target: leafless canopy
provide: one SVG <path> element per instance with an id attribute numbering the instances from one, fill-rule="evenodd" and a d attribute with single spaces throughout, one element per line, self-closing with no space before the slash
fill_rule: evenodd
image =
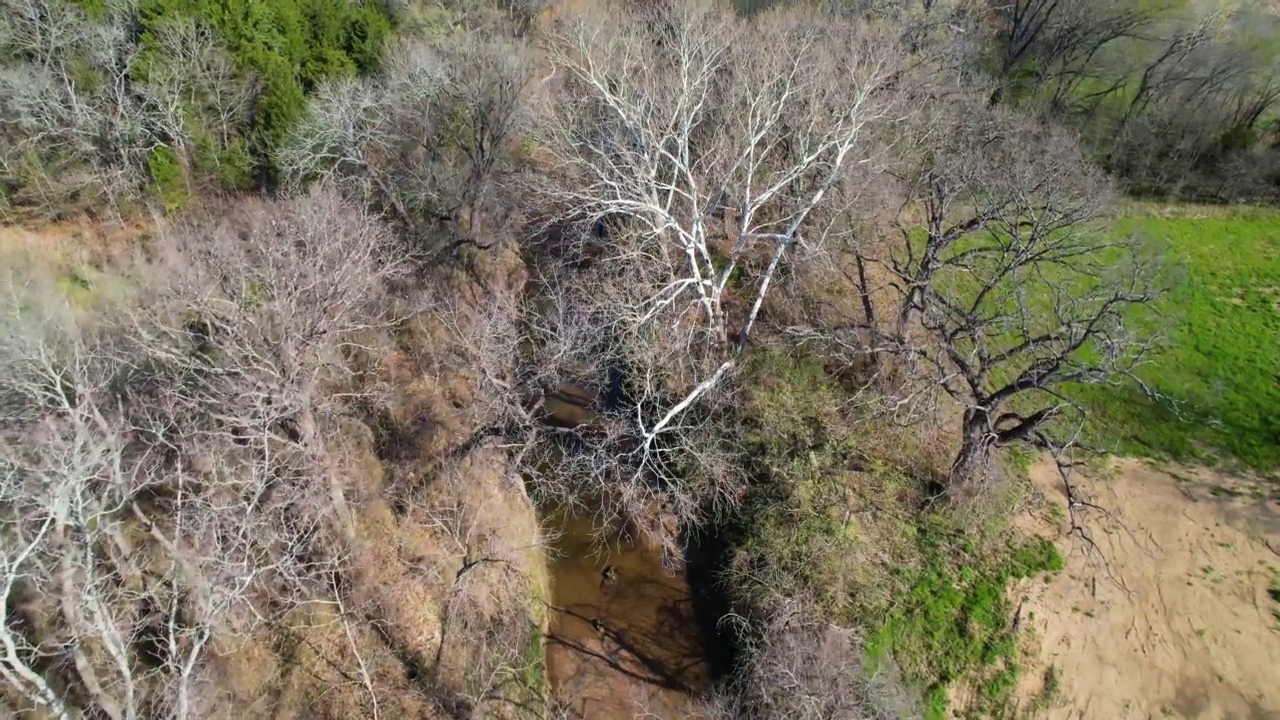
<path id="1" fill-rule="evenodd" d="M 548 239 L 537 249 L 540 290 L 532 312 L 532 364 L 555 382 L 603 388 L 601 413 L 589 432 L 578 433 L 589 458 L 571 471 L 630 509 L 664 503 L 685 519 L 713 499 L 727 500 L 724 465 L 694 437 L 710 428 L 742 351 L 766 310 L 766 298 L 788 267 L 822 251 L 840 210 L 857 201 L 877 162 L 878 130 L 893 110 L 888 84 L 896 48 L 872 28 L 797 11 L 760 13 L 747 20 L 702 3 L 677 3 L 651 13 L 611 7 L 608 15 L 575 20 L 556 29 L 550 48 L 556 72 L 546 85 L 559 87 L 542 112 L 538 138 L 552 157 L 533 187 L 548 215 Z"/>
<path id="2" fill-rule="evenodd" d="M 389 321 L 378 298 L 403 267 L 378 222 L 327 192 L 279 209 L 272 221 L 253 214 L 238 227 L 229 221 L 180 227 L 159 244 L 164 258 L 127 283 L 136 289 L 120 307 L 85 318 L 55 290 L 10 276 L 4 279 L 5 311 L 0 326 L 0 599 L 11 612 L 0 627 L 0 676 L 27 701 L 58 717 L 160 718 L 209 717 L 219 711 L 217 689 L 206 674 L 213 646 L 228 649 L 262 622 L 275 622 L 300 604 L 330 597 L 349 548 L 348 462 L 339 431 L 344 399 L 362 392 L 360 341 Z"/>
<path id="3" fill-rule="evenodd" d="M 1152 271 L 1137 239 L 1113 236 L 1096 223 L 1107 202 L 1107 182 L 1083 160 L 1075 139 L 1068 133 L 1039 126 L 985 106 L 983 99 L 958 93 L 943 112 L 922 114 L 913 120 L 929 123 L 918 142 L 904 147 L 895 173 L 905 196 L 897 220 L 898 239 L 882 257 L 860 256 L 864 277 L 884 277 L 893 303 L 893 319 L 871 321 L 876 349 L 898 358 L 929 384 L 907 394 L 939 388 L 963 408 L 962 445 L 952 469 L 952 483 L 973 477 L 991 448 L 1021 440 L 1038 440 L 1055 423 L 1080 419 L 1083 409 L 1071 396 L 1071 386 L 1116 382 L 1144 358 L 1151 342 L 1133 328 L 1134 310 L 1154 298 Z"/>
<path id="4" fill-rule="evenodd" d="M 521 94 L 529 78 L 532 61 L 523 44 L 486 30 L 463 30 L 438 41 L 406 40 L 391 50 L 381 77 L 336 80 L 319 88 L 307 114 L 279 150 L 277 160 L 291 189 L 300 190 L 319 179 L 337 179 L 398 221 L 404 230 L 418 238 L 427 238 L 431 230 L 443 227 L 455 240 L 483 246 L 492 243 L 494 228 L 481 228 L 482 218 L 495 223 L 508 208 L 497 194 L 514 135 L 522 117 Z"/>
<path id="5" fill-rule="evenodd" d="M 1081 0 L 1014 0 L 991 3 L 998 25 L 994 42 L 1002 49 L 998 75 L 1001 85 L 995 96 L 1024 107 L 1041 109 L 1057 120 L 1076 123 L 1104 166 L 1131 182 L 1138 192 L 1191 192 L 1225 200 L 1274 196 L 1273 174 L 1258 167 L 1267 160 L 1273 124 L 1263 119 L 1280 99 L 1276 70 L 1280 58 L 1273 40 L 1280 22 L 1264 3 L 1238 3 L 1227 6 L 1161 1 L 1152 2 Z"/>
<path id="6" fill-rule="evenodd" d="M 816 619 L 811 603 L 803 598 L 794 598 L 784 603 L 760 630 L 758 640 L 748 649 L 746 668 L 720 702 L 726 717 L 752 717 L 764 720 L 817 720 L 831 718 L 855 720 L 898 720 L 920 716 L 916 701 L 908 694 L 891 663 L 885 661 L 879 669 L 870 668 L 864 643 L 856 630 Z"/>
<path id="7" fill-rule="evenodd" d="M 224 147 L 235 133 L 243 132 L 256 88 L 236 68 L 210 28 L 193 21 L 174 23 L 157 31 L 147 64 L 147 80 L 139 81 L 143 47 L 134 38 L 136 3 L 132 0 L 107 0 L 99 17 L 90 18 L 76 3 L 51 0 L 1 0 L 0 5 L 0 178 L 7 184 L 6 196 L 18 210 L 54 214 L 80 206 L 111 209 L 141 196 L 149 179 L 148 162 L 159 148 L 171 152 L 183 168 L 185 182 L 191 183 L 189 163 L 200 131 Z"/>

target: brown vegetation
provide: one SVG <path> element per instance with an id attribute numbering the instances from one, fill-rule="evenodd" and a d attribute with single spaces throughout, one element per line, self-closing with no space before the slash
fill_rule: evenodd
<path id="1" fill-rule="evenodd" d="M 4 626 L 5 678 L 18 703 L 42 706 L 58 718 L 93 709 L 110 717 L 209 717 L 255 706 L 282 709 L 315 703 L 318 688 L 352 688 L 328 698 L 328 717 L 352 717 L 399 705 L 476 707 L 512 691 L 509 678 L 522 663 L 534 619 L 524 615 L 532 580 L 523 550 L 537 542 L 537 528 L 505 518 L 511 503 L 504 461 L 470 458 L 422 489 L 412 512 L 397 516 L 381 491 L 372 438 L 359 425 L 367 403 L 381 401 L 377 356 L 412 313 L 386 296 L 404 277 L 406 256 L 380 222 L 330 192 L 321 191 L 294 202 L 258 206 L 236 218 L 187 220 L 151 241 L 146 258 L 119 271 L 123 297 L 105 298 L 90 313 L 41 283 L 39 273 L 6 276 L 3 484 L 5 507 L 4 599 L 22 618 Z M 495 570 L 504 574 L 473 586 L 510 593 L 479 602 L 471 581 Z M 479 621 L 489 630 L 504 622 L 513 634 L 459 632 Z M 451 631 L 489 644 L 474 646 L 440 636 Z M 485 477 L 490 495 L 458 486 Z M 477 687 L 472 671 L 489 663 L 489 681 Z M 248 676 L 231 670 L 242 662 L 258 668 Z"/>
<path id="2" fill-rule="evenodd" d="M 1132 131 L 1193 90 L 1178 71 L 1213 35 L 1182 24 L 1144 72 L 1108 147 L 1065 130 L 1095 53 L 1155 22 L 1124 7 L 1095 22 L 1092 3 L 1024 2 L 987 13 L 968 3 L 869 3 L 782 7 L 742 15 L 719 2 L 610 4 L 578 14 L 525 2 L 393 7 L 403 29 L 375 71 L 308 74 L 306 111 L 258 140 L 273 200 L 215 199 L 162 221 L 156 232 L 66 288 L 24 269 L 6 274 L 0 333 L 0 655 L 3 707 L 68 719 L 239 716 L 516 718 L 573 712 L 583 697 L 552 698 L 541 665 L 548 583 L 542 565 L 556 520 L 538 526 L 535 508 L 577 518 L 596 542 L 624 533 L 636 553 L 617 588 L 650 583 L 625 618 L 583 615 L 616 577 L 591 590 L 555 583 L 553 631 L 594 653 L 629 651 L 588 693 L 609 696 L 619 675 L 665 688 L 630 708 L 728 718 L 911 717 L 919 704 L 890 659 L 866 660 L 870 615 L 897 612 L 913 573 L 994 542 L 1009 489 L 994 452 L 1032 444 L 1055 452 L 1067 492 L 1084 411 L 1064 388 L 1122 382 L 1151 345 L 1129 322 L 1156 294 L 1153 267 L 1139 242 L 1100 231 L 1114 189 L 1092 158 L 1147 179 Z M 231 147 L 268 97 L 198 18 L 127 39 L 128 2 L 94 15 L 71 3 L 1 0 L 0 181 L 12 208 L 55 215 L 85 205 L 116 213 L 150 193 L 170 212 L 200 192 L 192 165 L 208 146 Z M 724 617 L 691 620 L 689 582 L 673 580 L 688 546 L 726 528 L 743 547 L 725 552 Z M 1215 97 L 1238 100 L 1229 126 L 1254 130 L 1276 98 L 1240 55 L 1202 57 Z M 692 634 L 715 625 L 742 645 L 726 678 L 711 678 Z M 564 693 L 576 659 L 554 650 L 551 677 Z M 1003 39 L 994 76 L 979 33 Z M 1188 129 L 1198 159 L 1214 144 Z M 553 571 L 585 562 L 578 546 Z"/>

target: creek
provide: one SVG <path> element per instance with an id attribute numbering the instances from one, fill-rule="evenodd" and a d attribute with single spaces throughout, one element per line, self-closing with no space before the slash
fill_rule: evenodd
<path id="1" fill-rule="evenodd" d="M 546 560 L 549 573 L 550 595 L 545 654 L 548 681 L 559 696 L 571 700 L 570 710 L 579 718 L 629 720 L 645 713 L 662 718 L 691 718 L 694 705 L 732 665 L 734 644 L 729 636 L 722 634 L 718 622 L 729 607 L 715 580 L 727 549 L 712 536 L 701 540 L 684 536 L 685 556 L 664 562 L 660 546 L 634 539 L 619 526 L 602 533 L 590 511 L 566 512 L 544 508 L 540 518 L 552 542 Z M 579 418 L 568 408 L 561 408 L 554 419 Z"/>

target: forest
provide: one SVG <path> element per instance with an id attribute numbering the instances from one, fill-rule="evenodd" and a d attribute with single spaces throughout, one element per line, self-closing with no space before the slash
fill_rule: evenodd
<path id="1" fill-rule="evenodd" d="M 1051 540 L 1022 533 L 1010 519 L 1030 495 L 1029 464 L 1047 458 L 1065 500 L 1062 532 L 1088 553 L 1109 510 L 1093 502 L 1088 477 L 1112 455 L 1166 458 L 1276 477 L 1280 405 L 1273 376 L 1280 339 L 1280 11 L 1272 2 L 1200 3 L 1189 0 L 689 0 L 0 0 L 0 712 L 23 720 L 241 718 L 1031 718 L 1017 694 L 1025 642 L 1006 587 L 1025 578 L 1050 582 L 1065 562 Z M 640 641 L 565 603 L 569 560 L 612 556 L 621 545 L 654 561 L 681 590 L 680 626 Z M 567 678 L 568 632 L 586 647 L 659 645 L 683 633 L 700 648 L 686 665 L 631 648 L 641 670 L 614 694 L 652 684 L 624 710 L 592 710 Z M 581 593 L 642 595 L 635 565 L 601 563 Z M 1195 220 L 1145 210 L 1195 207 Z"/>

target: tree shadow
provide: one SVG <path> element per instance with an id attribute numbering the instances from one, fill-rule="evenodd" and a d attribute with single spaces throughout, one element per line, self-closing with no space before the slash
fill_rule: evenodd
<path id="1" fill-rule="evenodd" d="M 598 606 L 550 607 L 554 612 L 579 621 L 586 632 L 571 632 L 572 623 L 557 623 L 562 630 L 548 634 L 547 643 L 567 649 L 582 658 L 592 660 L 633 682 L 688 694 L 696 693 L 701 667 L 704 661 L 692 620 L 689 599 L 662 602 L 654 611 L 653 622 L 627 623 L 603 616 Z"/>

